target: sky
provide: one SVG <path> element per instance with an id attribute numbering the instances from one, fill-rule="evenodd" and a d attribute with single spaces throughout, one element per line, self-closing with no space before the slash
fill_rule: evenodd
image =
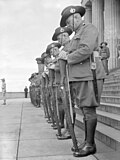
<path id="1" fill-rule="evenodd" d="M 33 72 L 38 72 L 38 67 L 37 63 L 35 59 L 39 57 L 45 51 L 48 44 L 52 43 L 52 36 L 55 30 L 59 25 L 62 10 L 66 7 L 70 5 L 80 5 L 80 0 L 0 0 L 0 79 L 5 78 L 6 80 L 7 92 L 22 92 L 25 86 L 29 87 L 30 83 L 28 80 Z"/>

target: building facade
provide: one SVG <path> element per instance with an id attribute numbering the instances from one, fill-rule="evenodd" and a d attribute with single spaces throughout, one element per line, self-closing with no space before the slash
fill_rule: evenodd
<path id="1" fill-rule="evenodd" d="M 84 19 L 86 22 L 90 22 L 95 25 L 98 29 L 99 33 L 99 45 L 102 41 L 106 41 L 110 50 L 109 68 L 110 69 L 117 68 L 120 66 L 120 62 L 117 57 L 117 49 L 120 44 L 120 0 L 82 0 L 81 3 L 86 9 L 86 13 Z"/>

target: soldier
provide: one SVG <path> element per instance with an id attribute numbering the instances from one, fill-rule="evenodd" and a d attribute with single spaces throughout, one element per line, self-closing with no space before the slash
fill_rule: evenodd
<path id="1" fill-rule="evenodd" d="M 93 52 L 98 49 L 98 32 L 95 26 L 91 24 L 85 24 L 82 18 L 84 16 L 85 12 L 85 8 L 81 6 L 68 6 L 62 11 L 61 16 L 60 26 L 62 27 L 67 26 L 71 28 L 75 31 L 75 34 L 70 43 L 70 46 L 69 51 L 65 52 L 61 52 L 59 56 L 62 57 L 67 60 L 69 69 L 69 75 L 70 87 L 72 94 L 72 95 L 76 102 L 79 109 L 81 109 L 84 116 L 85 132 L 85 139 L 83 143 L 79 146 L 79 151 L 75 151 L 73 145 L 72 150 L 74 151 L 73 155 L 76 157 L 81 157 L 88 156 L 88 155 L 96 153 L 96 147 L 94 138 L 97 122 L 96 106 L 97 107 L 98 107 L 100 103 L 100 98 L 103 85 L 103 81 L 105 77 L 105 73 L 102 64 L 100 60 L 94 62 Z"/>
<path id="2" fill-rule="evenodd" d="M 60 43 L 51 43 L 51 44 L 47 46 L 46 53 L 51 54 L 55 59 L 53 60 L 55 65 L 55 69 L 54 67 L 55 73 L 55 81 L 56 89 L 55 93 L 56 91 L 57 100 L 58 104 L 59 114 L 60 124 L 61 122 L 60 127 L 63 128 L 64 128 L 64 112 L 62 99 L 60 95 L 59 85 L 60 83 L 60 74 L 59 65 L 57 61 L 57 58 L 59 54 L 59 48 L 61 47 Z"/>
<path id="3" fill-rule="evenodd" d="M 110 52 L 108 47 L 107 46 L 107 42 L 102 42 L 100 45 L 100 49 L 101 47 L 100 52 L 101 60 L 106 73 L 107 76 L 109 74 L 108 65 L 108 60 L 110 57 Z"/>
<path id="4" fill-rule="evenodd" d="M 72 33 L 72 29 L 68 27 L 58 27 L 55 31 L 52 38 L 53 41 L 57 41 L 63 46 L 62 50 L 67 51 L 68 51 L 68 50 L 70 46 L 70 37 L 69 37 Z M 71 138 L 70 131 L 69 130 L 67 120 L 66 123 L 66 127 L 62 134 L 63 135 L 59 137 L 60 140 L 69 139 Z M 74 113 L 74 123 L 75 121 L 75 111 Z"/>
<path id="5" fill-rule="evenodd" d="M 28 94 L 28 89 L 26 85 L 24 89 L 25 97 L 26 99 Z"/>
<path id="6" fill-rule="evenodd" d="M 44 52 L 41 56 L 42 60 L 43 59 L 45 67 L 44 65 L 44 72 L 42 74 L 42 86 L 43 90 L 42 88 L 44 102 L 44 106 L 46 111 L 48 120 L 47 121 L 48 123 L 52 123 L 53 121 L 52 113 L 51 109 L 50 100 L 50 94 L 48 86 L 49 88 L 48 84 L 49 86 L 48 68 L 47 70 L 47 67 L 48 63 L 52 62 L 51 61 L 51 59 L 50 55 L 46 54 L 46 52 Z"/>

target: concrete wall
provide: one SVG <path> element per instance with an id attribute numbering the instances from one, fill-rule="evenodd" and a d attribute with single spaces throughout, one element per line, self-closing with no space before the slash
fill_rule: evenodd
<path id="1" fill-rule="evenodd" d="M 24 98 L 25 96 L 24 97 L 24 92 L 7 92 L 6 94 L 6 98 L 9 99 L 20 98 Z M 2 99 L 2 93 L 0 91 L 0 99 Z M 28 92 L 28 96 L 29 98 L 29 94 Z"/>

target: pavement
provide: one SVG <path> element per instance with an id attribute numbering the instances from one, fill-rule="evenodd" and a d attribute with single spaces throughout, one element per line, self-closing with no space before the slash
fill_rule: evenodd
<path id="1" fill-rule="evenodd" d="M 83 158 L 77 158 L 73 157 L 71 149 L 72 145 L 72 140 L 57 140 L 56 135 L 57 131 L 52 129 L 51 124 L 47 123 L 45 118 L 44 117 L 44 113 L 43 108 L 37 108 L 31 104 L 30 99 L 28 98 L 22 98 L 18 99 L 11 99 L 7 100 L 7 105 L 2 105 L 2 101 L 0 101 L 0 160 L 78 160 L 76 159 L 85 160 L 120 160 L 120 153 L 113 150 L 102 143 L 96 140 L 97 148 L 97 152 L 95 155 L 91 155 Z M 84 132 L 80 129 L 76 127 L 75 128 L 75 133 L 78 140 L 78 141 L 82 142 L 84 139 Z"/>

